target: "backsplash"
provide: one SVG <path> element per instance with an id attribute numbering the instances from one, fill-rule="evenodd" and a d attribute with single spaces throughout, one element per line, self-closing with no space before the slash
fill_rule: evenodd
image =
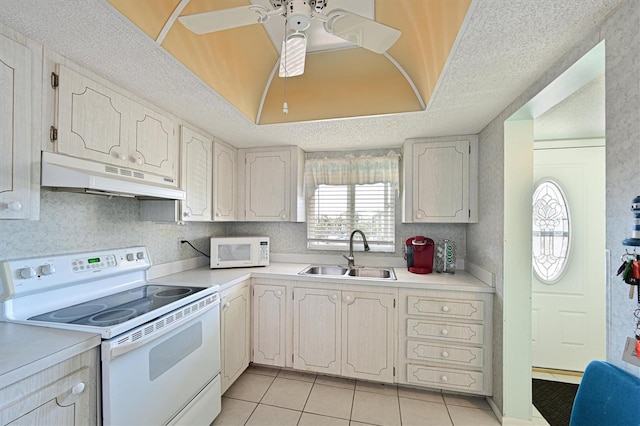
<path id="1" fill-rule="evenodd" d="M 214 235 L 225 235 L 225 225 L 212 223 L 158 224 L 139 220 L 139 201 L 135 199 L 49 191 L 41 189 L 41 208 L 39 221 L 16 221 L 8 220 L 0 221 L 0 234 L 2 238 L 0 245 L 0 260 L 85 251 L 142 245 L 146 245 L 153 263 L 157 264 L 196 257 L 197 253 L 187 245 L 178 243 L 180 239 L 187 239 L 199 249 L 208 252 L 208 238 Z"/>

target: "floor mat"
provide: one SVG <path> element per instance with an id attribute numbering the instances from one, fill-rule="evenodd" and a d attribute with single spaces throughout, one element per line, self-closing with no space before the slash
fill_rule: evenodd
<path id="1" fill-rule="evenodd" d="M 532 379 L 532 394 L 533 404 L 540 413 L 547 421 L 552 426 L 569 426 L 571 411 L 575 397 L 578 388 L 577 384 L 559 382 L 536 379 Z"/>

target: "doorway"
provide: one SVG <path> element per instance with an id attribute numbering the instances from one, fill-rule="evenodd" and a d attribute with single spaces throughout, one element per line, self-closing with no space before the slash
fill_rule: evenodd
<path id="1" fill-rule="evenodd" d="M 532 320 L 531 316 L 532 280 L 531 274 L 532 262 L 532 212 L 531 205 L 534 181 L 533 172 L 534 120 L 560 103 L 592 80 L 604 74 L 605 66 L 605 48 L 603 40 L 504 122 L 504 231 L 502 280 L 503 284 L 503 373 L 503 417 L 531 420 L 532 410 L 531 386 L 523 386 L 523 383 L 531 383 L 532 373 Z"/>

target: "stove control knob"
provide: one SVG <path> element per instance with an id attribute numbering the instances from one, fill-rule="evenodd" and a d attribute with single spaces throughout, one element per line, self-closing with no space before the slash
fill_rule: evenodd
<path id="1" fill-rule="evenodd" d="M 33 278 L 36 274 L 35 268 L 31 267 L 27 267 L 20 269 L 18 272 L 21 278 L 26 279 Z"/>
<path id="2" fill-rule="evenodd" d="M 145 258 L 144 252 L 137 252 L 136 256 L 137 258 L 137 259 L 141 260 Z"/>
<path id="3" fill-rule="evenodd" d="M 133 253 L 127 253 L 126 255 L 126 259 L 129 261 L 133 261 L 135 258 Z"/>
<path id="4" fill-rule="evenodd" d="M 45 264 L 41 266 L 41 274 L 44 275 L 50 275 L 55 273 L 57 271 L 56 270 L 53 264 Z"/>

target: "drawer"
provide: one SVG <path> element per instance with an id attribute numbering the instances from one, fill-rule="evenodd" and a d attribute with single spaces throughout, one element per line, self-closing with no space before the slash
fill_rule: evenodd
<path id="1" fill-rule="evenodd" d="M 428 362 L 436 362 L 460 365 L 479 368 L 483 367 L 483 349 L 476 347 L 450 346 L 450 345 L 435 344 L 431 342 L 423 342 L 408 340 L 406 356 L 409 359 Z"/>
<path id="2" fill-rule="evenodd" d="M 443 389 L 447 389 L 465 391 L 479 393 L 484 391 L 484 376 L 482 372 L 429 367 L 412 364 L 407 364 L 407 382 L 413 384 Z"/>
<path id="3" fill-rule="evenodd" d="M 461 342 L 473 344 L 483 344 L 484 326 L 480 324 L 447 323 L 441 322 L 434 322 L 426 320 L 412 319 L 407 319 L 407 337 L 414 338 L 421 338 L 455 342 Z"/>
<path id="4" fill-rule="evenodd" d="M 407 314 L 412 315 L 425 315 L 474 320 L 483 320 L 484 316 L 484 302 L 479 300 L 468 300 L 442 299 L 412 296 L 408 296 Z"/>

